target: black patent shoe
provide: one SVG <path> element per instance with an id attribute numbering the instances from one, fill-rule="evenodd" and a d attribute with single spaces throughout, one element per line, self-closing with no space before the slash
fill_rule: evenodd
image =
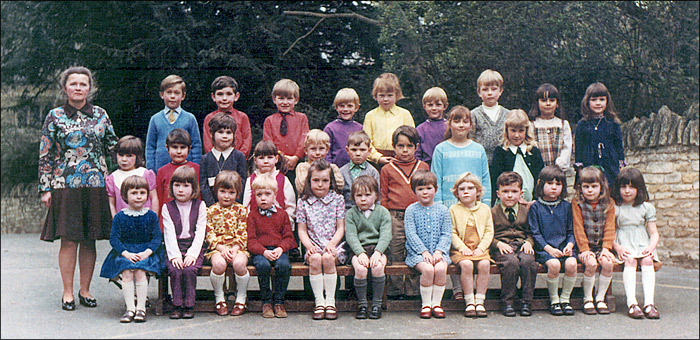
<path id="1" fill-rule="evenodd" d="M 75 300 L 69 301 L 63 301 L 62 299 L 62 309 L 68 311 L 74 311 L 76 307 L 75 302 Z"/>
<path id="2" fill-rule="evenodd" d="M 549 310 L 552 315 L 559 316 L 563 315 L 563 311 L 559 303 L 553 303 L 552 305 L 551 303 Z"/>
<path id="3" fill-rule="evenodd" d="M 380 319 L 382 314 L 381 306 L 373 305 L 371 308 L 369 315 L 369 319 Z"/>
<path id="4" fill-rule="evenodd" d="M 91 308 L 96 307 L 97 305 L 96 299 L 92 298 L 84 297 L 79 293 L 78 295 L 79 297 L 79 301 L 80 305 Z"/>
<path id="5" fill-rule="evenodd" d="M 524 316 L 525 317 L 530 316 L 532 315 L 532 311 L 529 303 L 522 303 L 522 306 L 520 312 L 520 316 Z"/>
<path id="6" fill-rule="evenodd" d="M 512 305 L 508 304 L 509 305 L 505 305 L 503 309 L 503 315 L 507 317 L 512 317 L 516 316 L 516 312 Z"/>
<path id="7" fill-rule="evenodd" d="M 356 314 L 356 319 L 367 319 L 368 317 L 368 315 L 367 306 L 360 306 L 358 311 Z"/>
<path id="8" fill-rule="evenodd" d="M 564 302 L 566 303 L 561 303 L 560 305 L 563 311 L 563 314 L 569 316 L 571 316 L 575 314 L 574 310 L 571 306 L 570 303 L 568 303 Z"/>

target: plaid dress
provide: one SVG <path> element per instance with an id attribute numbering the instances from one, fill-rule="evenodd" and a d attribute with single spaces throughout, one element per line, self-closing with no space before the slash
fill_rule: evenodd
<path id="1" fill-rule="evenodd" d="M 541 152 L 542 157 L 545 166 L 552 165 L 556 165 L 555 162 L 564 143 L 562 136 L 563 132 L 561 127 L 551 127 L 545 128 L 541 127 L 539 128 L 535 128 L 538 146 Z"/>

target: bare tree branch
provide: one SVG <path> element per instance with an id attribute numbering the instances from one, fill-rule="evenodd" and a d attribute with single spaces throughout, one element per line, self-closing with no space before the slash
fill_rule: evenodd
<path id="1" fill-rule="evenodd" d="M 298 42 L 303 39 L 310 35 L 318 26 L 321 22 L 325 20 L 325 18 L 321 18 L 312 28 L 311 30 L 302 36 L 296 39 L 288 48 L 282 55 L 283 58 L 297 43 Z"/>
<path id="2" fill-rule="evenodd" d="M 378 20 L 372 19 L 357 13 L 352 12 L 346 13 L 333 13 L 329 14 L 325 13 L 320 13 L 304 11 L 285 11 L 282 13 L 288 15 L 309 16 L 313 16 L 323 18 L 351 18 L 355 19 L 377 26 L 383 26 Z"/>

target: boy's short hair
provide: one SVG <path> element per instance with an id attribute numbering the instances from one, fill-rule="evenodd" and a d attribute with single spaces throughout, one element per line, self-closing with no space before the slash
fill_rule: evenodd
<path id="1" fill-rule="evenodd" d="M 489 86 L 496 85 L 502 89 L 503 83 L 503 78 L 499 72 L 488 69 L 481 73 L 477 80 L 477 92 L 479 92 L 481 86 Z"/>
<path id="2" fill-rule="evenodd" d="M 338 91 L 336 95 L 333 103 L 334 107 L 340 104 L 344 103 L 353 102 L 358 108 L 360 105 L 360 100 L 358 95 L 354 89 L 350 88 L 343 88 Z"/>
<path id="3" fill-rule="evenodd" d="M 398 142 L 399 136 L 403 135 L 404 136 L 409 139 L 410 142 L 416 145 L 420 142 L 420 136 L 416 128 L 406 125 L 402 125 L 395 130 L 392 135 L 392 146 L 395 146 Z"/>
<path id="4" fill-rule="evenodd" d="M 369 147 L 371 143 L 371 140 L 369 136 L 365 131 L 361 130 L 349 134 L 351 135 L 348 136 L 347 145 L 348 147 L 353 146 L 360 146 L 361 144 L 365 144 Z"/>
<path id="5" fill-rule="evenodd" d="M 446 108 L 448 105 L 448 101 L 446 92 L 442 88 L 438 87 L 434 87 L 427 90 L 424 94 L 422 100 L 422 104 L 424 105 L 429 102 L 441 102 Z"/>
<path id="6" fill-rule="evenodd" d="M 558 199 L 561 200 L 565 200 L 568 195 L 567 188 L 567 183 L 566 174 L 562 171 L 560 167 L 555 165 L 550 165 L 544 167 L 540 172 L 534 192 L 534 197 L 544 197 L 544 187 L 545 183 L 554 180 L 559 181 L 562 185 L 562 191 Z"/>
<path id="7" fill-rule="evenodd" d="M 211 133 L 212 143 L 214 143 L 214 134 L 218 131 L 222 129 L 230 129 L 233 133 L 235 142 L 235 136 L 237 125 L 234 118 L 230 115 L 219 112 L 208 122 L 209 130 Z"/>
<path id="8" fill-rule="evenodd" d="M 144 156 L 144 146 L 142 141 L 140 138 L 130 135 L 126 135 L 119 139 L 114 150 L 116 159 L 116 155 L 122 155 L 134 154 L 136 157 L 135 167 L 141 167 L 145 165 Z"/>
<path id="9" fill-rule="evenodd" d="M 180 166 L 174 171 L 169 183 L 169 193 L 171 197 L 175 198 L 173 188 L 174 182 L 183 183 L 187 183 L 191 184 L 192 188 L 192 194 L 190 199 L 196 199 L 199 195 L 199 179 L 193 167 L 185 166 Z"/>
<path id="10" fill-rule="evenodd" d="M 415 191 L 418 186 L 422 186 L 431 185 L 436 189 L 438 188 L 438 183 L 437 176 L 432 172 L 428 170 L 418 170 L 412 177 L 410 182 L 412 191 L 416 192 Z"/>
<path id="11" fill-rule="evenodd" d="M 304 145 L 305 149 L 312 145 L 325 145 L 327 149 L 330 148 L 330 136 L 325 132 L 319 129 L 311 129 L 307 134 L 305 138 Z"/>
<path id="12" fill-rule="evenodd" d="M 277 81 L 274 86 L 271 95 L 273 99 L 277 96 L 292 97 L 299 100 L 299 87 L 297 83 L 289 79 L 282 79 Z"/>
<path id="13" fill-rule="evenodd" d="M 499 189 L 503 186 L 507 186 L 513 184 L 517 184 L 522 191 L 523 184 L 523 180 L 521 176 L 517 172 L 511 171 L 507 171 L 500 174 L 497 179 L 496 183 L 497 185 L 497 189 Z"/>
<path id="14" fill-rule="evenodd" d="M 181 128 L 176 128 L 169 132 L 166 138 L 166 147 L 170 147 L 174 144 L 183 144 L 191 148 L 192 141 L 189 133 L 185 130 Z"/>
<path id="15" fill-rule="evenodd" d="M 175 86 L 180 86 L 183 93 L 187 92 L 186 91 L 186 85 L 184 81 L 180 76 L 174 75 L 169 75 L 161 81 L 160 88 L 160 92 L 162 93 L 166 91 L 168 89 Z"/>
<path id="16" fill-rule="evenodd" d="M 404 98 L 400 85 L 399 79 L 395 74 L 391 73 L 384 73 L 374 80 L 372 92 L 372 97 L 376 98 L 378 92 L 382 91 L 383 92 L 395 93 L 397 101 Z"/>
<path id="17" fill-rule="evenodd" d="M 211 85 L 211 93 L 213 94 L 218 90 L 222 89 L 226 87 L 231 87 L 234 93 L 234 94 L 238 92 L 238 85 L 235 79 L 229 76 L 220 76 L 216 78 L 215 79 Z"/>
<path id="18" fill-rule="evenodd" d="M 242 187 L 241 180 L 242 182 L 241 176 L 235 171 L 223 170 L 216 175 L 213 190 L 214 194 L 216 197 L 220 188 L 232 190 L 236 192 L 237 196 L 240 196 Z"/>
<path id="19" fill-rule="evenodd" d="M 251 186 L 252 188 L 252 193 L 254 197 L 255 191 L 263 189 L 269 189 L 276 193 L 278 189 L 277 185 L 277 181 L 269 174 L 263 174 L 256 176 Z"/>
<path id="20" fill-rule="evenodd" d="M 122 183 L 120 190 L 120 194 L 123 200 L 128 203 L 128 191 L 132 189 L 145 189 L 148 195 L 149 189 L 149 185 L 147 180 L 142 176 L 137 175 L 133 175 L 126 178 Z"/>
<path id="21" fill-rule="evenodd" d="M 458 193 L 457 194 L 458 188 L 462 183 L 467 182 L 473 183 L 477 190 L 477 200 L 480 201 L 483 194 L 483 186 L 478 176 L 470 172 L 465 172 L 459 176 L 455 182 L 451 191 L 455 197 L 459 200 Z"/>
<path id="22" fill-rule="evenodd" d="M 354 180 L 351 186 L 351 196 L 353 200 L 356 193 L 360 190 L 368 190 L 369 192 L 373 192 L 377 195 L 377 199 L 379 198 L 378 196 L 379 186 L 376 179 L 370 175 L 360 175 Z"/>

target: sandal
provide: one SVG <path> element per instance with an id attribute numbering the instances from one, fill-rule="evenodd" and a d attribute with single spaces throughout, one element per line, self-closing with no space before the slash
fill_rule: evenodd
<path id="1" fill-rule="evenodd" d="M 335 306 L 327 306 L 325 309 L 325 319 L 328 320 L 333 320 L 337 319 L 337 310 Z"/>
<path id="2" fill-rule="evenodd" d="M 320 320 L 324 319 L 325 315 L 325 307 L 321 305 L 317 305 L 314 310 L 312 318 L 314 319 L 312 320 Z"/>
<path id="3" fill-rule="evenodd" d="M 488 313 L 487 313 L 483 304 L 477 304 L 475 307 L 476 316 L 480 318 L 483 318 L 488 316 Z"/>
<path id="4" fill-rule="evenodd" d="M 653 304 L 649 304 L 645 306 L 644 305 L 643 311 L 645 316 L 649 319 L 659 319 L 660 317 L 659 313 L 655 306 Z"/>
<path id="5" fill-rule="evenodd" d="M 638 305 L 639 304 L 634 304 L 630 305 L 627 312 L 629 317 L 635 319 L 639 319 L 643 318 L 644 314 Z"/>
<path id="6" fill-rule="evenodd" d="M 593 315 L 597 313 L 595 307 L 592 300 L 588 300 L 583 302 L 583 313 L 589 315 Z"/>
<path id="7" fill-rule="evenodd" d="M 419 314 L 420 318 L 425 319 L 429 319 L 431 316 L 431 310 L 430 306 L 423 306 L 421 309 Z"/>
<path id="8" fill-rule="evenodd" d="M 228 313 L 227 303 L 224 301 L 220 301 L 216 303 L 215 308 L 217 314 L 221 316 L 224 316 L 228 314 L 229 312 Z"/>
<path id="9" fill-rule="evenodd" d="M 465 309 L 464 316 L 467 317 L 476 317 L 477 313 L 476 315 L 475 305 L 473 304 L 468 304 Z"/>
<path id="10" fill-rule="evenodd" d="M 247 304 L 238 302 L 236 302 L 233 309 L 231 310 L 230 315 L 234 316 L 238 316 L 244 314 L 247 310 Z"/>
<path id="11" fill-rule="evenodd" d="M 604 301 L 600 300 L 602 301 L 596 301 L 595 306 L 595 308 L 599 314 L 610 314 L 610 312 L 607 305 Z"/>
<path id="12" fill-rule="evenodd" d="M 464 293 L 460 291 L 453 293 L 453 299 L 456 300 L 464 300 Z"/>

